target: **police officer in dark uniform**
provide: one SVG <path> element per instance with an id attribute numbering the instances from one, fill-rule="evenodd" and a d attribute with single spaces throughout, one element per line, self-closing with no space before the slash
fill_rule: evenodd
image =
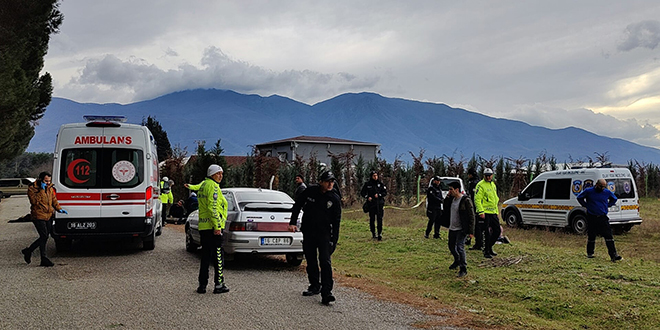
<path id="1" fill-rule="evenodd" d="M 425 234 L 425 238 L 429 238 L 430 233 L 433 228 L 434 232 L 433 238 L 438 239 L 440 238 L 439 232 L 440 226 L 440 222 L 442 214 L 442 206 L 443 200 L 442 191 L 440 187 L 440 177 L 436 176 L 432 180 L 432 182 L 427 191 L 427 215 L 429 219 L 428 222 Z"/>
<path id="2" fill-rule="evenodd" d="M 475 237 L 475 244 L 469 250 L 481 250 L 483 245 L 484 229 L 484 220 L 476 216 L 474 225 Z M 474 197 L 477 183 L 479 182 L 475 168 L 468 168 L 468 179 L 466 195 L 471 199 L 474 206 Z"/>
<path id="3" fill-rule="evenodd" d="M 382 181 L 379 180 L 378 174 L 375 170 L 370 173 L 370 180 L 365 183 L 362 188 L 360 193 L 362 197 L 366 198 L 369 211 L 370 223 L 370 228 L 373 239 L 382 240 L 383 214 L 383 210 L 385 201 L 384 198 L 387 194 L 386 188 Z M 377 219 L 377 229 L 375 225 Z"/>
<path id="4" fill-rule="evenodd" d="M 303 250 L 307 264 L 306 270 L 308 275 L 309 285 L 308 289 L 303 292 L 303 296 L 311 296 L 321 293 L 322 298 L 321 302 L 326 305 L 336 300 L 332 294 L 333 284 L 331 261 L 331 256 L 336 247 L 341 217 L 341 199 L 334 188 L 335 177 L 332 172 L 326 171 L 321 174 L 318 185 L 311 185 L 300 194 L 293 207 L 291 219 L 289 225 L 289 230 L 294 232 L 298 229 L 296 224 L 301 208 L 304 212 L 300 229 L 303 234 Z"/>

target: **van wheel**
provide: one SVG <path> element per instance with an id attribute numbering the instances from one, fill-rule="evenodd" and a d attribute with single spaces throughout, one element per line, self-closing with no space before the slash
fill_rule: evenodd
<path id="1" fill-rule="evenodd" d="M 72 246 L 72 240 L 70 239 L 66 239 L 59 238 L 55 239 L 56 250 L 59 252 L 63 252 L 70 251 Z"/>
<path id="2" fill-rule="evenodd" d="M 582 214 L 577 214 L 572 218 L 571 225 L 572 229 L 576 234 L 583 235 L 587 233 L 587 223 L 586 216 Z"/>
<path id="3" fill-rule="evenodd" d="M 299 266 L 302 262 L 303 258 L 302 254 L 296 253 L 287 253 L 286 255 L 286 259 L 287 263 L 291 266 Z"/>
<path id="4" fill-rule="evenodd" d="M 516 210 L 507 210 L 505 213 L 505 221 L 509 227 L 513 228 L 518 227 L 521 225 L 521 218 L 519 214 Z"/>
<path id="5" fill-rule="evenodd" d="M 143 250 L 153 250 L 155 247 L 155 230 L 153 230 L 151 235 L 147 237 L 144 238 L 143 243 Z"/>

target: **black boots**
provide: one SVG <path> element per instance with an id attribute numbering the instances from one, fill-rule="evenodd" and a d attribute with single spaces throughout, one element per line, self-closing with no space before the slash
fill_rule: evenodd
<path id="1" fill-rule="evenodd" d="M 320 293 L 320 288 L 314 288 L 310 286 L 307 290 L 303 291 L 302 294 L 304 296 L 311 296 L 316 295 Z"/>
<path id="2" fill-rule="evenodd" d="M 54 266 L 54 263 L 47 258 L 42 256 L 40 266 L 45 267 L 50 267 Z"/>
<path id="3" fill-rule="evenodd" d="M 328 305 L 332 302 L 336 301 L 335 297 L 330 293 L 328 295 L 324 295 L 322 298 L 321 303 L 327 306 Z"/>
<path id="4" fill-rule="evenodd" d="M 221 284 L 215 285 L 215 287 L 213 291 L 214 294 L 218 294 L 225 293 L 230 291 L 228 287 L 223 283 L 224 284 Z"/>
<path id="5" fill-rule="evenodd" d="M 467 271 L 466 267 L 460 267 L 460 270 L 457 276 L 458 278 L 463 277 L 467 275 Z"/>
<path id="6" fill-rule="evenodd" d="M 24 248 L 26 249 L 21 250 L 22 255 L 23 254 L 25 262 L 28 264 L 32 263 L 31 262 L 31 251 L 29 251 L 29 248 Z"/>

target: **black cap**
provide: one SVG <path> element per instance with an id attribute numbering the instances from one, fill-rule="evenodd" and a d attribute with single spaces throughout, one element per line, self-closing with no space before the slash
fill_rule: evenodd
<path id="1" fill-rule="evenodd" d="M 336 180 L 334 174 L 330 171 L 326 171 L 322 173 L 319 178 L 319 181 L 332 181 Z"/>

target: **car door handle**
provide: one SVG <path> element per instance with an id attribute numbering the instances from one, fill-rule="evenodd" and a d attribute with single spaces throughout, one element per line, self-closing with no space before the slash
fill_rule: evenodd
<path id="1" fill-rule="evenodd" d="M 111 200 L 115 200 L 119 199 L 120 196 L 116 194 L 110 194 L 112 195 L 107 195 L 107 198 Z"/>
<path id="2" fill-rule="evenodd" d="M 545 203 L 542 201 L 537 202 L 540 204 L 541 204 Z"/>

